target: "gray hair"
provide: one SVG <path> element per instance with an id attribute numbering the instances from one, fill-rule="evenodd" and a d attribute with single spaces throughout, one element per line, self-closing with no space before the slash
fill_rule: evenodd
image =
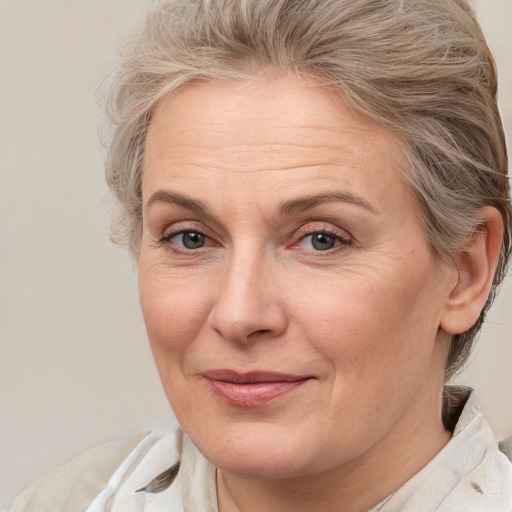
<path id="1" fill-rule="evenodd" d="M 505 223 L 505 235 L 491 293 L 477 323 L 468 331 L 453 337 L 447 365 L 447 377 L 453 375 L 466 361 L 499 285 L 504 277 L 510 253 L 511 223 L 505 138 L 496 102 L 497 80 L 494 61 L 473 13 L 465 0 L 163 0 L 155 3 L 144 28 L 131 39 L 122 52 L 121 65 L 107 108 L 115 129 L 106 164 L 107 181 L 119 204 L 112 223 L 112 240 L 126 245 L 137 259 L 142 233 L 142 200 L 141 187 L 145 137 L 152 114 L 165 96 L 194 81 L 249 79 L 269 73 L 298 75 L 340 93 L 351 106 L 405 139 L 403 173 L 419 201 L 427 239 L 434 254 L 442 261 L 461 252 L 481 224 L 477 217 L 478 210 L 488 205 L 498 208 Z"/>

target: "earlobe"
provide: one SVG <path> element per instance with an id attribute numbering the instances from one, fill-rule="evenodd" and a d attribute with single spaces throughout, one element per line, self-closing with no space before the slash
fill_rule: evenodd
<path id="1" fill-rule="evenodd" d="M 480 212 L 479 216 L 482 220 L 481 228 L 475 235 L 464 251 L 456 258 L 455 262 L 457 273 L 457 281 L 448 298 L 442 315 L 440 327 L 449 334 L 459 334 L 468 330 L 475 324 L 485 304 L 491 288 L 501 249 L 504 228 L 502 217 L 498 210 L 492 207 L 484 207 Z"/>

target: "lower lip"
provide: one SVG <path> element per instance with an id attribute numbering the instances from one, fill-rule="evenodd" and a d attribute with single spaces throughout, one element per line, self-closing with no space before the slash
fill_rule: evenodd
<path id="1" fill-rule="evenodd" d="M 293 381 L 264 382 L 243 384 L 216 380 L 208 380 L 209 388 L 224 402 L 239 407 L 249 408 L 262 406 L 300 387 L 310 379 L 303 379 L 305 380 Z"/>

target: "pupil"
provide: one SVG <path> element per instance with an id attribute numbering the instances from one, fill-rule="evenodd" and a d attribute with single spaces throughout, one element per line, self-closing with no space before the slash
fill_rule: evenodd
<path id="1" fill-rule="evenodd" d="M 313 235 L 312 242 L 312 246 L 317 250 L 326 250 L 330 249 L 335 246 L 335 241 L 334 237 L 325 234 L 320 233 Z"/>
<path id="2" fill-rule="evenodd" d="M 184 246 L 189 249 L 194 249 L 202 247 L 205 243 L 204 236 L 199 233 L 195 232 L 187 232 L 182 235 L 182 241 Z"/>

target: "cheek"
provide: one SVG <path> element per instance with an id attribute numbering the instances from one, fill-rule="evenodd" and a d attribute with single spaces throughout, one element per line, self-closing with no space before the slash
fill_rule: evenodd
<path id="1" fill-rule="evenodd" d="M 151 348 L 157 369 L 166 395 L 174 412 L 182 425 L 186 424 L 186 420 L 194 411 L 193 403 L 190 399 L 190 392 L 187 379 L 188 360 L 193 352 L 198 338 L 208 316 L 209 306 L 203 295 L 198 292 L 195 286 L 181 286 L 174 280 L 157 278 L 153 275 L 150 279 L 143 273 L 139 273 L 139 292 L 142 311 Z"/>
<path id="2" fill-rule="evenodd" d="M 139 273 L 139 294 L 142 311 L 150 343 L 158 366 L 159 358 L 173 356 L 178 358 L 182 357 L 207 320 L 210 308 L 207 295 L 198 291 L 201 287 L 197 288 L 193 283 L 184 283 L 178 279 L 171 278 L 164 272 L 160 275 L 149 273 L 142 269 Z"/>
<path id="3" fill-rule="evenodd" d="M 437 331 L 437 313 L 428 301 L 431 292 L 424 293 L 428 283 L 413 276 L 396 277 L 393 285 L 376 275 L 372 279 L 355 277 L 351 280 L 348 275 L 336 282 L 326 283 L 322 291 L 304 289 L 298 299 L 314 296 L 315 300 L 297 304 L 295 318 L 303 332 L 308 333 L 308 337 L 331 362 L 343 379 L 351 377 L 372 374 L 388 381 L 391 372 L 402 373 L 414 359 L 420 362 L 433 347 Z"/>

